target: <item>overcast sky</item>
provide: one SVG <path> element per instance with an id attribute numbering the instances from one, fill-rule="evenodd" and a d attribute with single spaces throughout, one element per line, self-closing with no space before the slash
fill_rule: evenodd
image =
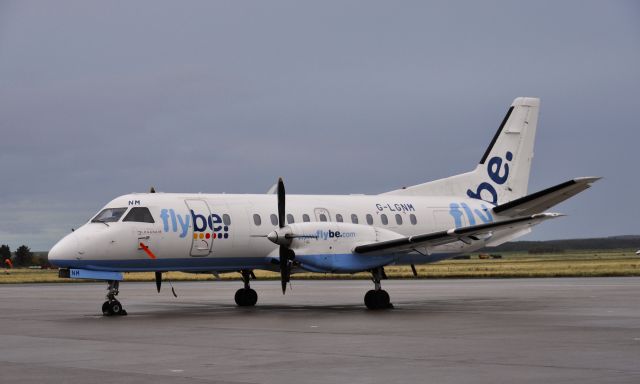
<path id="1" fill-rule="evenodd" d="M 151 1 L 82 1 L 0 1 L 0 242 L 45 251 L 73 227 L 78 227 L 113 197 L 135 191 L 144 192 L 152 185 L 164 192 L 264 193 L 280 175 L 285 178 L 288 193 L 315 194 L 378 193 L 470 170 L 477 164 L 512 100 L 518 96 L 537 96 L 542 99 L 530 193 L 578 176 L 605 176 L 593 188 L 553 209 L 570 216 L 540 225 L 527 240 L 639 234 L 640 8 L 638 1 L 445 1 L 439 2 L 411 1 L 254 1 Z"/>

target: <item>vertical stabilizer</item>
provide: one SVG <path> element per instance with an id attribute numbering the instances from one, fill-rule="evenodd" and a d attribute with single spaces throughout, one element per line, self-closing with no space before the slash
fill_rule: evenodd
<path id="1" fill-rule="evenodd" d="M 480 199 L 495 204 L 501 204 L 523 196 L 527 194 L 538 116 L 540 102 L 538 98 L 520 97 L 514 100 L 507 112 L 499 128 L 474 171 L 462 174 L 385 193 L 385 194 L 430 196 L 443 195 L 457 195 Z"/>

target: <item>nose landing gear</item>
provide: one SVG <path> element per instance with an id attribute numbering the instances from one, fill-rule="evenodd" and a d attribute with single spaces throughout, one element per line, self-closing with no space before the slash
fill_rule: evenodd
<path id="1" fill-rule="evenodd" d="M 243 270 L 241 271 L 244 288 L 238 290 L 235 294 L 235 301 L 237 305 L 242 307 L 247 306 L 254 306 L 257 302 L 258 297 L 256 291 L 250 288 L 250 280 L 252 276 L 255 280 L 255 276 L 252 271 L 248 270 Z"/>
<path id="2" fill-rule="evenodd" d="M 115 316 L 119 315 L 124 316 L 128 314 L 124 309 L 119 301 L 115 298 L 119 292 L 119 281 L 115 280 L 108 280 L 108 292 L 106 296 L 107 301 L 104 302 L 102 306 L 102 312 L 104 316 Z"/>
<path id="3" fill-rule="evenodd" d="M 364 301 L 367 308 L 371 310 L 392 309 L 393 305 L 390 301 L 390 297 L 388 293 L 384 290 L 382 290 L 380 280 L 387 277 L 386 276 L 382 267 L 371 269 L 372 279 L 374 283 L 374 290 L 370 290 L 365 294 Z"/>

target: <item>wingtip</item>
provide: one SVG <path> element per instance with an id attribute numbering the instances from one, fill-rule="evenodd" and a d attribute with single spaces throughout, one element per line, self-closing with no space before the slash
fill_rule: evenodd
<path id="1" fill-rule="evenodd" d="M 604 177 L 598 176 L 590 176 L 588 177 L 579 177 L 574 179 L 574 181 L 578 182 L 582 182 L 586 183 L 591 184 L 603 178 Z"/>
<path id="2" fill-rule="evenodd" d="M 531 218 L 536 219 L 540 218 L 541 219 L 550 219 L 568 216 L 566 214 L 550 212 L 545 212 L 543 213 L 535 214 L 531 216 Z"/>

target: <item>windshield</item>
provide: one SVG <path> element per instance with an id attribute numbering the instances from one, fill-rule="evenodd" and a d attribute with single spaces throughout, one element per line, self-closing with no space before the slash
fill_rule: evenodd
<path id="1" fill-rule="evenodd" d="M 154 223 L 154 220 L 148 208 L 144 207 L 134 207 L 128 213 L 123 220 L 123 222 L 129 222 L 127 221 L 135 222 Z"/>
<path id="2" fill-rule="evenodd" d="M 107 208 L 102 211 L 94 218 L 90 222 L 99 222 L 103 223 L 112 222 L 117 222 L 127 209 L 128 208 Z"/>

